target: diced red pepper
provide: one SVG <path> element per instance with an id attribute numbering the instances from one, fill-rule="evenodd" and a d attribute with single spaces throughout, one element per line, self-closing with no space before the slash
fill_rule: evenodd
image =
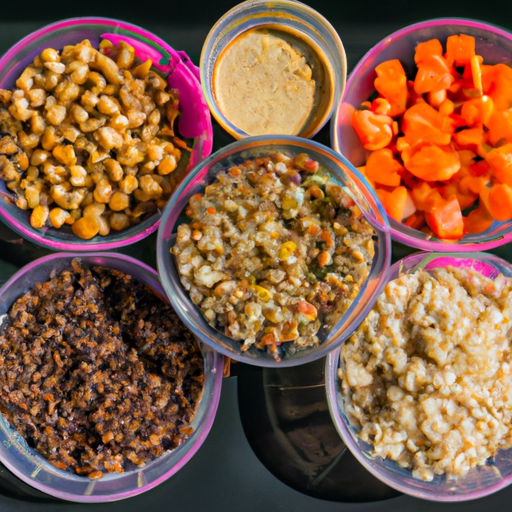
<path id="1" fill-rule="evenodd" d="M 452 35 L 447 38 L 446 49 L 447 47 L 446 55 L 446 59 L 449 65 L 463 66 L 466 65 L 475 54 L 475 41 L 474 37 L 463 34 L 459 35 Z"/>
<path id="2" fill-rule="evenodd" d="M 441 114 L 431 106 L 426 103 L 420 103 L 410 107 L 403 115 L 402 129 L 409 144 L 414 144 L 420 142 L 430 142 L 433 144 L 446 145 L 450 143 L 452 134 L 443 132 L 443 122 L 446 117 Z"/>
<path id="3" fill-rule="evenodd" d="M 398 186 L 391 192 L 381 189 L 376 189 L 377 194 L 389 216 L 400 222 L 407 218 L 414 213 L 416 209 L 407 189 L 403 186 Z"/>
<path id="4" fill-rule="evenodd" d="M 431 92 L 436 92 L 448 89 L 454 81 L 454 79 L 449 66 L 443 57 L 438 55 L 432 55 L 424 58 L 422 61 L 418 63 L 418 70 L 414 82 L 414 89 L 418 95 Z"/>

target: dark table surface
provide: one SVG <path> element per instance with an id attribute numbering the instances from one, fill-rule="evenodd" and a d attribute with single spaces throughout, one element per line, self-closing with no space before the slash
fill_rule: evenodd
<path id="1" fill-rule="evenodd" d="M 29 488 L 0 469 L 0 511 L 53 511 L 92 510 L 113 512 L 151 510 L 247 512 L 272 511 L 294 512 L 301 511 L 380 512 L 385 510 L 406 511 L 472 512 L 506 508 L 512 499 L 512 486 L 486 498 L 459 504 L 439 504 L 403 496 L 381 501 L 350 503 L 315 498 L 293 489 L 276 478 L 255 454 L 243 429 L 238 402 L 239 384 L 258 370 L 237 363 L 234 367 L 235 376 L 224 380 L 219 409 L 210 434 L 203 445 L 189 463 L 168 481 L 142 495 L 125 501 L 107 504 L 87 505 L 57 501 Z M 194 62 L 198 62 L 203 42 L 211 27 L 220 16 L 237 3 L 231 0 L 190 0 L 186 2 L 152 0 L 136 3 L 125 0 L 90 0 L 86 2 L 67 0 L 5 2 L 0 1 L 0 54 L 24 36 L 46 24 L 65 18 L 95 15 L 122 19 L 139 25 L 155 33 L 177 49 L 187 51 Z M 347 54 L 349 72 L 366 51 L 388 34 L 406 25 L 431 18 L 458 17 L 480 19 L 512 30 L 512 1 L 479 2 L 459 0 L 431 0 L 427 2 L 414 2 L 410 0 L 367 0 L 363 1 L 312 0 L 307 3 L 329 19 L 341 37 Z M 0 285 L 21 265 L 50 252 L 25 241 L 0 223 Z M 155 266 L 155 234 L 147 239 L 122 250 Z M 231 139 L 215 126 L 215 147 L 220 147 Z M 328 125 L 314 138 L 326 144 L 331 144 Z M 508 246 L 492 251 L 512 262 L 512 250 Z M 413 251 L 406 247 L 394 245 L 394 259 Z"/>

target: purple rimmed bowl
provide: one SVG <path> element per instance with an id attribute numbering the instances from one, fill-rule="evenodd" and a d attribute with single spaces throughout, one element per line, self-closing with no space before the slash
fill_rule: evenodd
<path id="1" fill-rule="evenodd" d="M 15 429 L 0 414 L 0 462 L 19 478 L 29 485 L 47 494 L 66 500 L 79 502 L 94 503 L 115 501 L 135 496 L 153 488 L 173 475 L 187 463 L 198 450 L 208 435 L 215 417 L 221 393 L 223 370 L 223 357 L 206 346 L 201 345 L 204 361 L 204 382 L 203 393 L 192 423 L 193 432 L 183 444 L 173 450 L 164 452 L 161 456 L 141 467 L 121 473 L 105 474 L 100 480 L 93 480 L 57 468 L 31 448 Z M 53 270 L 60 271 L 70 268 L 72 259 L 77 258 L 86 266 L 99 265 L 118 270 L 130 275 L 146 285 L 165 302 L 168 302 L 155 271 L 143 263 L 131 257 L 114 253 L 56 253 L 35 260 L 18 271 L 0 289 L 0 321 L 16 299 L 33 288 L 37 282 L 46 282 Z"/>
<path id="2" fill-rule="evenodd" d="M 46 26 L 30 34 L 10 48 L 0 59 L 0 88 L 12 90 L 18 77 L 28 64 L 45 48 L 50 47 L 60 50 L 66 45 L 78 43 L 84 39 L 89 39 L 96 48 L 103 34 L 110 34 L 112 39 L 125 37 L 136 42 L 136 56 L 140 53 L 142 58 L 152 58 L 156 69 L 168 75 L 168 82 L 171 87 L 178 89 L 180 96 L 182 121 L 177 121 L 181 135 L 190 139 L 192 150 L 186 163 L 185 175 L 212 152 L 213 136 L 210 112 L 201 90 L 198 67 L 194 66 L 186 54 L 175 50 L 159 37 L 140 27 L 120 20 L 96 17 L 87 17 L 63 20 Z M 120 232 L 85 240 L 74 235 L 69 227 L 59 229 L 51 228 L 36 229 L 31 226 L 29 220 L 30 212 L 19 209 L 11 200 L 12 193 L 5 185 L 4 181 L 0 179 L 0 218 L 12 229 L 25 238 L 53 250 L 84 251 L 110 250 L 134 243 L 146 237 L 158 229 L 160 212 L 145 219 L 138 224 Z"/>
<path id="3" fill-rule="evenodd" d="M 512 33 L 500 28 L 480 21 L 456 18 L 430 20 L 407 26 L 389 35 L 368 51 L 355 67 L 349 76 L 342 100 L 334 114 L 331 129 L 331 139 L 333 148 L 342 154 L 356 167 L 365 165 L 369 152 L 365 150 L 351 125 L 351 118 L 354 111 L 375 92 L 374 83 L 376 76 L 375 67 L 386 60 L 397 59 L 401 62 L 408 77 L 412 78 L 415 73 L 414 53 L 416 44 L 435 38 L 439 39 L 445 49 L 447 36 L 458 34 L 466 34 L 476 38 L 476 53 L 484 58 L 484 64 L 512 63 Z M 469 234 L 455 242 L 440 239 L 416 229 L 412 229 L 390 218 L 391 235 L 394 240 L 419 249 L 431 251 L 448 251 L 457 252 L 486 250 L 500 246 L 512 240 L 512 220 L 500 222 L 495 221 L 490 228 L 479 234 Z"/>
<path id="4" fill-rule="evenodd" d="M 435 501 L 457 502 L 471 500 L 484 497 L 500 490 L 512 483 L 512 449 L 499 450 L 493 459 L 486 465 L 473 468 L 462 478 L 455 480 L 448 480 L 445 476 L 435 475 L 431 482 L 414 479 L 410 470 L 399 467 L 395 461 L 371 456 L 372 446 L 358 438 L 356 426 L 351 424 L 344 412 L 344 398 L 341 391 L 341 383 L 337 372 L 340 367 L 340 347 L 326 357 L 325 373 L 326 391 L 330 413 L 338 433 L 348 448 L 361 464 L 374 476 L 394 489 L 414 497 Z M 409 274 L 421 269 L 427 270 L 449 266 L 462 267 L 475 270 L 493 281 L 502 275 L 512 279 L 512 265 L 498 257 L 488 253 L 437 253 L 417 252 L 400 260 L 390 267 L 387 274 L 386 283 L 404 274 Z"/>

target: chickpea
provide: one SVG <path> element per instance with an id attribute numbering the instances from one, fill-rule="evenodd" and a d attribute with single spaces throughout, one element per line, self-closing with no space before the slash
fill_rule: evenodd
<path id="1" fill-rule="evenodd" d="M 97 235 L 99 231 L 100 225 L 97 218 L 93 217 L 81 217 L 73 223 L 71 228 L 74 234 L 80 238 L 88 240 L 92 238 Z"/>

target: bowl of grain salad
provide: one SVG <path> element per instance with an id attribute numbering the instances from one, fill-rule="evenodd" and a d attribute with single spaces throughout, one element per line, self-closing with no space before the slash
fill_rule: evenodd
<path id="1" fill-rule="evenodd" d="M 326 389 L 332 418 L 346 445 L 365 468 L 389 486 L 410 495 L 436 501 L 461 501 L 479 498 L 497 491 L 512 483 L 512 467 L 510 451 L 512 416 L 510 365 L 512 302 L 512 265 L 489 253 L 416 253 L 399 261 L 389 269 L 386 286 L 366 318 L 345 344 L 331 353 L 326 361 Z"/>
<path id="2" fill-rule="evenodd" d="M 16 476 L 36 489 L 61 499 L 88 503 L 120 500 L 145 492 L 173 475 L 188 462 L 204 441 L 212 425 L 218 405 L 222 380 L 222 357 L 196 340 L 168 303 L 155 271 L 137 260 L 122 254 L 104 253 L 57 253 L 37 259 L 14 274 L 0 290 L 0 358 L 2 362 L 0 373 L 0 461 Z"/>
<path id="3" fill-rule="evenodd" d="M 157 36 L 135 25 L 114 19 L 86 17 L 59 21 L 35 31 L 10 48 L 0 59 L 0 191 L 3 198 L 0 207 L 0 218 L 19 234 L 38 244 L 57 250 L 107 250 L 133 243 L 156 231 L 162 209 L 182 176 L 212 152 L 211 117 L 200 87 L 198 70 L 184 52 L 177 52 Z"/>
<path id="4" fill-rule="evenodd" d="M 379 293 L 390 258 L 390 242 L 386 217 L 378 200 L 359 173 L 343 158 L 321 144 L 292 136 L 258 136 L 235 142 L 208 158 L 186 177 L 173 195 L 164 212 L 157 239 L 157 260 L 160 279 L 173 306 L 184 322 L 201 340 L 233 359 L 260 366 L 293 366 L 322 357 L 344 341 L 364 316 Z"/>

